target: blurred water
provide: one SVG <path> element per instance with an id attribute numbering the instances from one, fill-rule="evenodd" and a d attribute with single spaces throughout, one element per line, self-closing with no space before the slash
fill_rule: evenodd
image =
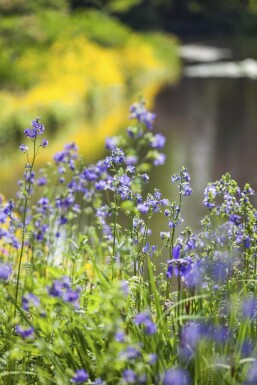
<path id="1" fill-rule="evenodd" d="M 196 74 L 192 77 L 185 76 L 174 86 L 169 86 L 163 89 L 156 98 L 154 109 L 157 113 L 156 129 L 166 134 L 167 138 L 166 148 L 167 158 L 166 165 L 154 170 L 152 177 L 152 187 L 158 186 L 173 200 L 177 199 L 177 192 L 171 184 L 170 175 L 180 169 L 183 164 L 190 172 L 192 181 L 193 195 L 185 200 L 184 214 L 185 224 L 197 229 L 197 223 L 206 211 L 202 204 L 204 187 L 209 182 L 221 177 L 225 172 L 230 172 L 233 178 L 237 180 L 241 188 L 248 181 L 257 192 L 257 80 L 244 74 L 234 77 L 223 74 L 212 74 L 210 70 L 208 76 L 203 77 Z M 231 54 L 239 59 L 234 61 L 235 66 L 240 65 L 240 61 L 250 57 L 256 58 L 256 52 L 251 51 L 252 41 L 247 55 L 246 45 L 241 41 L 242 52 L 240 56 L 240 45 L 237 45 L 237 50 Z M 166 226 L 166 222 L 161 219 L 158 226 Z M 200 65 L 191 62 L 190 67 Z M 205 71 L 209 63 L 202 65 Z M 227 41 L 226 49 L 231 49 Z M 185 63 L 185 70 L 190 64 Z"/>

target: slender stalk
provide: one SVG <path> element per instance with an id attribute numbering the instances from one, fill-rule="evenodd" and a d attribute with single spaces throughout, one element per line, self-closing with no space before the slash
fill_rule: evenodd
<path id="1" fill-rule="evenodd" d="M 36 155 L 37 155 L 36 146 L 36 137 L 34 141 L 33 139 L 33 155 L 31 165 L 29 165 L 28 185 L 27 186 L 27 181 L 25 181 L 25 198 L 23 215 L 22 226 L 22 232 L 21 247 L 18 262 L 18 267 L 17 280 L 15 290 L 15 294 L 14 315 L 14 319 L 16 316 L 18 295 L 19 289 L 19 285 L 21 269 L 21 265 L 24 249 L 25 239 L 26 229 L 25 231 L 26 223 L 27 211 L 29 196 L 30 196 L 31 182 L 32 172 L 35 161 Z"/>

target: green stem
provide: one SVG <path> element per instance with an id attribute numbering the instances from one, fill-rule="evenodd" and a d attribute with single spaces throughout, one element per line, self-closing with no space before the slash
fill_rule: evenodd
<path id="1" fill-rule="evenodd" d="M 36 137 L 33 143 L 33 156 L 31 165 L 29 167 L 28 186 L 26 186 L 26 180 L 25 183 L 25 199 L 23 216 L 22 225 L 22 233 L 21 248 L 19 256 L 18 265 L 18 270 L 16 286 L 15 291 L 15 295 L 14 314 L 14 319 L 16 316 L 17 306 L 19 287 L 20 276 L 21 270 L 21 265 L 23 254 L 24 249 L 25 237 L 26 229 L 25 231 L 26 223 L 26 219 L 28 202 L 30 194 L 32 172 L 36 156 Z"/>

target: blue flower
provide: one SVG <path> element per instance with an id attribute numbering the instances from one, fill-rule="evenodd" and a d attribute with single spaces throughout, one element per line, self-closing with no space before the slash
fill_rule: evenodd
<path id="1" fill-rule="evenodd" d="M 78 369 L 80 370 L 77 370 L 75 374 L 71 380 L 71 382 L 76 384 L 83 383 L 89 378 L 89 376 L 87 372 L 83 369 Z"/>
<path id="2" fill-rule="evenodd" d="M 145 107 L 145 102 L 143 101 L 138 102 L 140 103 L 134 103 L 130 108 L 130 113 L 131 111 L 130 118 L 131 119 L 137 119 L 139 123 L 143 123 L 150 131 L 153 127 L 153 123 L 156 117 L 156 114 L 152 113 L 147 111 Z"/>
<path id="3" fill-rule="evenodd" d="M 111 161 L 116 164 L 120 164 L 124 162 L 125 160 L 125 156 L 123 150 L 120 148 L 114 148 L 116 149 L 112 150 Z"/>
<path id="4" fill-rule="evenodd" d="M 138 211 L 144 214 L 148 213 L 149 209 L 149 207 L 146 203 L 142 203 L 137 206 Z"/>
<path id="5" fill-rule="evenodd" d="M 162 149 L 164 147 L 166 140 L 165 136 L 159 133 L 158 133 L 152 138 L 151 145 L 152 147 L 156 149 Z"/>
<path id="6" fill-rule="evenodd" d="M 125 341 L 125 334 L 122 330 L 118 330 L 120 331 L 117 331 L 114 337 L 114 338 L 116 342 L 120 342 L 121 343 Z"/>
<path id="7" fill-rule="evenodd" d="M 134 319 L 134 323 L 137 325 L 143 325 L 144 327 L 144 333 L 147 335 L 152 335 L 156 333 L 157 331 L 157 329 L 156 325 L 152 320 L 151 314 L 147 311 L 145 311 L 136 315 Z"/>
<path id="8" fill-rule="evenodd" d="M 166 155 L 163 153 L 158 153 L 158 155 L 156 155 L 154 160 L 153 163 L 155 166 L 159 166 L 164 164 L 166 159 Z"/>
<path id="9" fill-rule="evenodd" d="M 115 149 L 117 147 L 119 140 L 119 138 L 117 137 L 107 137 L 105 143 L 106 149 L 111 150 Z"/>
<path id="10" fill-rule="evenodd" d="M 24 310 L 29 311 L 30 308 L 33 307 L 38 307 L 40 303 L 39 298 L 32 293 L 28 293 L 22 297 L 22 306 Z"/>
<path id="11" fill-rule="evenodd" d="M 255 385 L 257 381 L 257 362 L 254 362 L 252 366 L 249 367 L 247 374 L 247 382 L 244 384 L 249 385 Z"/>
<path id="12" fill-rule="evenodd" d="M 0 279 L 5 280 L 5 281 L 8 280 L 12 272 L 12 269 L 10 265 L 6 264 L 0 264 Z M 1 235 L 0 237 L 1 239 Z"/>
<path id="13" fill-rule="evenodd" d="M 43 186 L 47 184 L 47 180 L 46 177 L 39 177 L 37 180 L 37 185 L 39 186 Z"/>
<path id="14" fill-rule="evenodd" d="M 43 139 L 40 145 L 40 146 L 44 148 L 47 147 L 48 143 L 48 140 L 44 139 Z"/>
<path id="15" fill-rule="evenodd" d="M 135 371 L 134 371 L 130 369 L 126 369 L 125 371 L 124 369 L 122 376 L 124 381 L 129 384 L 133 384 L 136 383 L 137 377 Z"/>
<path id="16" fill-rule="evenodd" d="M 178 368 L 174 369 L 170 369 L 165 372 L 163 377 L 163 381 L 162 384 L 165 385 L 189 385 L 190 383 L 189 376 L 187 372 L 181 369 L 176 369 Z"/>
<path id="17" fill-rule="evenodd" d="M 178 259 L 180 257 L 181 247 L 180 245 L 175 245 L 177 246 L 173 247 L 172 254 L 175 259 Z"/>
<path id="18" fill-rule="evenodd" d="M 24 130 L 24 134 L 29 138 L 31 139 L 35 139 L 38 135 L 42 135 L 44 131 L 44 127 L 43 124 L 40 123 L 40 118 L 37 117 L 36 119 L 32 121 L 32 128 L 27 128 Z"/>
<path id="19" fill-rule="evenodd" d="M 20 335 L 23 339 L 32 338 L 34 337 L 34 329 L 35 328 L 31 327 L 27 329 L 22 328 L 20 325 L 16 325 L 15 330 L 16 334 Z"/>
<path id="20" fill-rule="evenodd" d="M 22 144 L 22 146 L 21 144 L 19 148 L 21 152 L 26 153 L 27 153 L 29 149 L 28 146 L 27 146 L 24 144 Z"/>

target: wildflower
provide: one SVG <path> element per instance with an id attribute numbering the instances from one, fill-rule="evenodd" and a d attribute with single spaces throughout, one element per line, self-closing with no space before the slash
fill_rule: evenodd
<path id="1" fill-rule="evenodd" d="M 151 146 L 156 149 L 162 149 L 164 147 L 166 140 L 165 136 L 159 133 L 157 134 L 153 137 L 151 142 Z"/>
<path id="2" fill-rule="evenodd" d="M 48 143 L 48 140 L 44 139 L 43 139 L 40 145 L 40 146 L 44 148 L 47 147 Z"/>
<path id="3" fill-rule="evenodd" d="M 246 248 L 250 248 L 251 244 L 251 238 L 248 236 L 247 235 L 244 239 L 244 247 Z"/>
<path id="4" fill-rule="evenodd" d="M 127 166 L 131 165 L 135 165 L 136 164 L 138 160 L 137 156 L 133 155 L 129 155 L 131 156 L 127 156 L 125 161 Z"/>
<path id="5" fill-rule="evenodd" d="M 39 135 L 42 135 L 44 131 L 44 127 L 43 124 L 40 123 L 40 119 L 38 116 L 36 119 L 32 121 L 32 128 L 26 128 L 24 132 L 25 135 L 29 138 L 33 140 L 34 139 Z"/>
<path id="6" fill-rule="evenodd" d="M 117 331 L 114 337 L 114 338 L 116 342 L 120 342 L 121 343 L 125 341 L 125 333 L 121 330 L 119 331 Z"/>
<path id="7" fill-rule="evenodd" d="M 32 293 L 28 293 L 22 297 L 22 306 L 24 310 L 29 311 L 30 308 L 33 307 L 38 307 L 40 302 L 38 297 L 36 296 Z"/>
<path id="8" fill-rule="evenodd" d="M 175 259 L 178 259 L 180 257 L 181 247 L 180 245 L 175 245 L 177 246 L 173 247 L 172 254 Z"/>
<path id="9" fill-rule="evenodd" d="M 252 319 L 256 314 L 257 307 L 257 303 L 256 298 L 255 299 L 252 295 L 251 297 L 245 298 L 242 303 L 241 305 L 242 315 L 244 319 Z"/>
<path id="10" fill-rule="evenodd" d="M 107 137 L 105 143 L 106 149 L 111 150 L 115 149 L 117 147 L 119 140 L 119 138 L 117 137 Z"/>
<path id="11" fill-rule="evenodd" d="M 134 322 L 137 325 L 143 325 L 145 334 L 150 335 L 154 334 L 157 332 L 157 328 L 155 323 L 152 320 L 151 314 L 147 311 L 139 313 L 136 317 L 135 315 Z"/>
<path id="12" fill-rule="evenodd" d="M 148 252 L 150 248 L 150 244 L 148 243 L 147 242 L 143 248 L 142 247 L 142 252 L 145 253 L 147 253 Z"/>
<path id="13" fill-rule="evenodd" d="M 136 383 L 137 377 L 135 371 L 134 371 L 130 369 L 126 369 L 125 371 L 124 369 L 122 376 L 124 381 L 129 384 L 133 384 Z"/>
<path id="14" fill-rule="evenodd" d="M 120 164 L 124 162 L 125 160 L 125 156 L 123 150 L 120 148 L 115 148 L 112 152 L 111 161 L 116 164 Z"/>
<path id="15" fill-rule="evenodd" d="M 35 328 L 31 327 L 27 329 L 22 328 L 20 325 L 16 325 L 15 330 L 16 334 L 20 335 L 23 339 L 32 338 L 33 338 L 34 334 L 34 329 Z"/>
<path id="16" fill-rule="evenodd" d="M 120 282 L 120 287 L 124 295 L 127 296 L 129 295 L 129 285 L 127 281 L 123 280 L 121 281 Z"/>
<path id="17" fill-rule="evenodd" d="M 133 174 L 137 171 L 136 170 L 135 166 L 129 165 L 128 167 L 127 165 L 126 172 L 132 174 Z"/>
<path id="18" fill-rule="evenodd" d="M 37 185 L 39 186 L 43 186 L 47 184 L 47 180 L 46 177 L 41 177 L 37 179 Z"/>
<path id="19" fill-rule="evenodd" d="M 162 385 L 188 385 L 190 384 L 189 377 L 188 373 L 185 371 L 181 369 L 169 369 L 164 373 Z"/>
<path id="20" fill-rule="evenodd" d="M 166 155 L 164 153 L 160 153 L 157 155 L 156 156 L 153 162 L 153 163 L 155 166 L 159 166 L 164 164 L 166 159 Z"/>
<path id="21" fill-rule="evenodd" d="M 102 380 L 99 378 L 97 379 L 96 379 L 92 385 L 106 385 L 106 382 Z"/>
<path id="22" fill-rule="evenodd" d="M 140 351 L 137 349 L 131 346 L 128 346 L 126 350 L 121 352 L 121 357 L 127 360 L 134 360 L 140 357 L 141 355 Z"/>
<path id="23" fill-rule="evenodd" d="M 240 216 L 235 214 L 232 214 L 229 216 L 229 220 L 237 226 L 240 225 L 241 221 L 241 217 Z"/>
<path id="24" fill-rule="evenodd" d="M 255 361 L 252 366 L 249 367 L 247 374 L 247 380 L 246 385 L 255 385 L 257 381 L 257 362 Z"/>
<path id="25" fill-rule="evenodd" d="M 12 269 L 10 265 L 6 264 L 0 264 L 0 279 L 4 280 L 4 281 L 8 280 L 12 272 Z M 1 235 L 0 237 L 1 239 Z"/>
<path id="26" fill-rule="evenodd" d="M 139 204 L 137 207 L 138 211 L 144 214 L 146 214 L 149 210 L 149 206 L 147 204 L 143 203 Z"/>
<path id="27" fill-rule="evenodd" d="M 145 102 L 143 101 L 138 102 L 140 103 L 135 103 L 130 107 L 130 111 L 131 113 L 129 117 L 131 119 L 136 119 L 139 121 L 137 122 L 143 123 L 150 131 L 153 127 L 153 123 L 156 117 L 156 114 L 152 113 L 147 111 L 145 107 Z"/>
<path id="28" fill-rule="evenodd" d="M 89 378 L 89 376 L 87 372 L 83 369 L 78 369 L 80 370 L 77 370 L 75 374 L 71 380 L 71 382 L 76 384 L 83 383 Z"/>
<path id="29" fill-rule="evenodd" d="M 143 181 L 147 183 L 149 182 L 149 175 L 145 173 L 143 174 L 140 175 L 140 176 Z"/>
<path id="30" fill-rule="evenodd" d="M 175 173 L 177 174 L 172 175 L 171 179 L 172 183 L 173 183 L 180 180 L 180 178 L 179 174 Z"/>
<path id="31" fill-rule="evenodd" d="M 150 353 L 147 358 L 147 362 L 151 365 L 155 364 L 157 362 L 158 356 L 156 353 Z"/>
<path id="32" fill-rule="evenodd" d="M 19 148 L 21 152 L 26 153 L 27 153 L 29 149 L 28 146 L 27 146 L 24 144 L 22 144 L 22 146 L 21 144 Z"/>
<path id="33" fill-rule="evenodd" d="M 188 196 L 192 194 L 192 188 L 190 187 L 190 183 L 186 182 L 188 183 L 185 183 L 181 184 L 181 190 L 182 196 Z"/>
<path id="34" fill-rule="evenodd" d="M 160 232 L 160 238 L 163 240 L 169 240 L 170 238 L 170 232 Z"/>

